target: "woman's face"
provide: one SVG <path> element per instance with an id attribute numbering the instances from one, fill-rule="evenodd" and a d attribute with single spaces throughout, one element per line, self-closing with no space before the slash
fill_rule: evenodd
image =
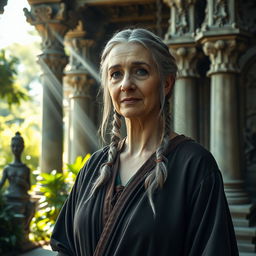
<path id="1" fill-rule="evenodd" d="M 107 63 L 107 84 L 114 108 L 120 114 L 126 118 L 151 118 L 157 116 L 160 110 L 160 78 L 154 61 L 149 51 L 140 44 L 132 43 L 122 43 L 113 47 L 108 56 Z"/>

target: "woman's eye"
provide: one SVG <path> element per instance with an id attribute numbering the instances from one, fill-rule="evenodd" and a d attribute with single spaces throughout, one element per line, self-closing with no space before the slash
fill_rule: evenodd
<path id="1" fill-rule="evenodd" d="M 141 68 L 136 70 L 136 75 L 143 76 L 144 76 L 148 75 L 148 71 L 145 69 Z"/>
<path id="2" fill-rule="evenodd" d="M 119 71 L 114 71 L 116 72 L 111 73 L 111 78 L 115 79 L 119 79 L 122 75 L 123 74 Z"/>

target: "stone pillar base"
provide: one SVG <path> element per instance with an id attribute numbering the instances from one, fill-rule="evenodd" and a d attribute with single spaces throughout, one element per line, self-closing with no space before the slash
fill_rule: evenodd
<path id="1" fill-rule="evenodd" d="M 256 239 L 256 204 L 246 204 L 242 205 L 231 205 L 229 206 L 232 217 L 233 222 L 239 250 L 240 254 L 245 256 L 247 255 L 256 256 L 256 243 L 255 245 Z"/>
<path id="2" fill-rule="evenodd" d="M 242 180 L 232 180 L 230 181 L 224 181 L 224 188 L 227 199 L 229 205 L 236 205 L 249 204 L 250 202 L 249 196 L 248 195 L 244 188 L 244 181 Z"/>

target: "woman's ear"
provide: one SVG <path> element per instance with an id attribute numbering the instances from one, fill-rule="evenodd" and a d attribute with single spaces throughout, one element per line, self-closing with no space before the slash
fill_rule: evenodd
<path id="1" fill-rule="evenodd" d="M 173 87 L 174 87 L 175 78 L 174 75 L 170 75 L 166 78 L 164 90 L 165 92 L 165 96 L 170 95 L 171 95 Z"/>

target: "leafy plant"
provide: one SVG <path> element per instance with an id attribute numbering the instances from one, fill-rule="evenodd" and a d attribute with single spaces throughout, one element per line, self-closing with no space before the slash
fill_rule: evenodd
<path id="1" fill-rule="evenodd" d="M 7 103 L 8 103 L 9 107 L 13 104 L 20 104 L 22 100 L 27 100 L 30 98 L 29 97 L 26 90 L 20 86 L 16 85 L 17 67 L 19 61 L 16 57 L 12 56 L 7 57 L 5 51 L 1 49 L 0 54 L 0 78 L 1 76 L 0 83 L 0 98 L 4 99 Z"/>
<path id="2" fill-rule="evenodd" d="M 23 231 L 20 225 L 16 225 L 18 224 L 13 220 L 17 219 L 13 212 L 10 208 L 10 205 L 8 205 L 2 193 L 2 191 L 0 191 L 0 255 L 2 255 L 5 253 L 9 253 L 17 250 L 21 247 L 21 243 L 23 238 Z"/>
<path id="3" fill-rule="evenodd" d="M 83 158 L 81 157 L 83 156 L 78 156 L 73 164 L 67 164 L 68 173 L 69 172 L 71 172 L 74 176 L 75 178 L 82 167 L 83 167 L 90 157 L 92 155 L 88 154 Z"/>
<path id="4" fill-rule="evenodd" d="M 76 177 L 79 171 L 85 163 L 89 158 L 91 154 L 87 154 L 84 159 L 79 156 L 73 164 L 67 164 L 67 170 L 64 170 L 63 173 L 59 173 L 54 170 L 50 173 L 43 173 L 37 176 L 38 183 L 34 185 L 33 189 L 37 194 L 41 194 L 38 207 L 38 212 L 37 210 L 35 216 L 32 220 L 31 227 L 31 239 L 35 241 L 49 241 L 55 222 L 64 203 L 74 183 Z"/>

